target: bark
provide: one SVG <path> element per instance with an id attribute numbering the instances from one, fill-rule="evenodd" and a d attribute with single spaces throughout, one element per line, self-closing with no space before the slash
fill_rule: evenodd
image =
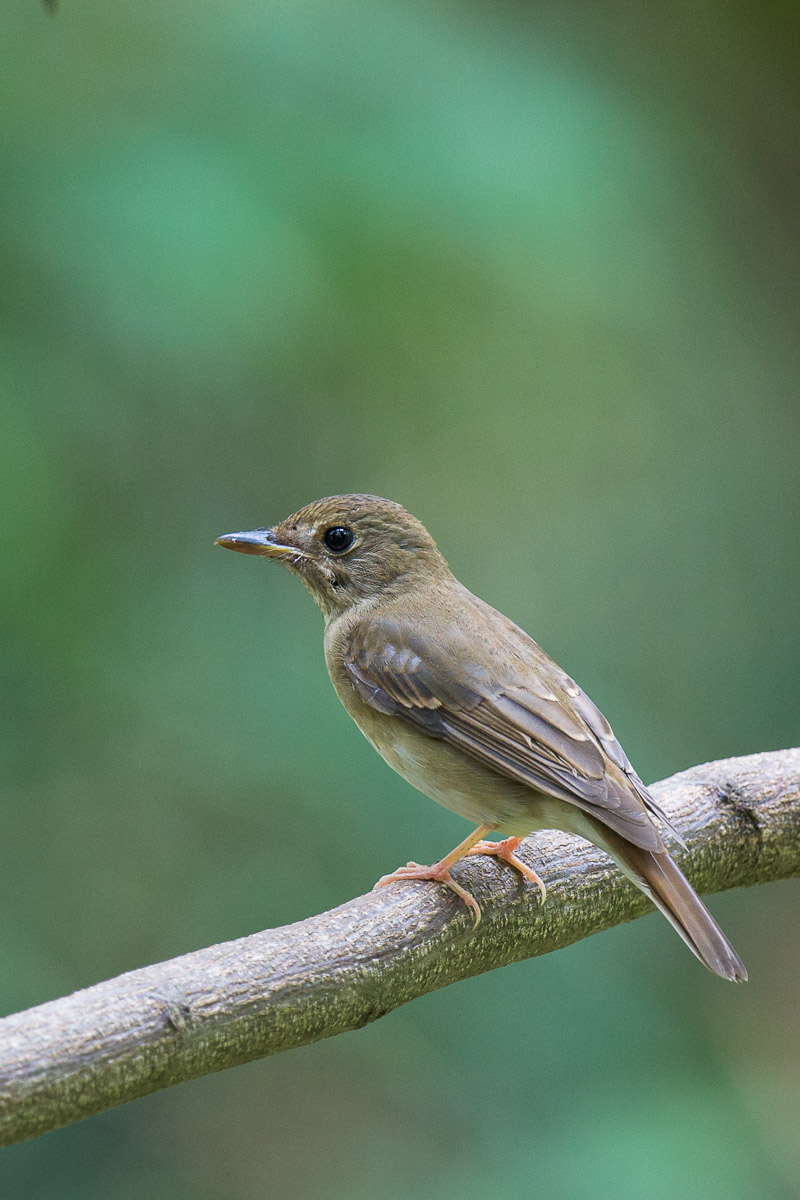
<path id="1" fill-rule="evenodd" d="M 396 883 L 307 920 L 214 946 L 126 974 L 52 1002 L 0 1020 L 0 1145 L 30 1138 L 162 1088 L 359 1027 L 432 990 L 521 959 L 550 952 L 649 911 L 652 907 L 601 851 L 573 837 L 550 831 L 526 838 L 520 852 L 542 875 L 548 887 L 547 902 L 540 906 L 537 891 L 507 866 L 485 856 L 464 861 L 454 872 L 482 904 L 483 921 L 475 931 L 467 908 L 447 890 L 429 883 Z M 800 748 L 704 764 L 654 785 L 653 793 L 688 843 L 686 852 L 674 846 L 675 857 L 700 893 L 749 886 L 800 874 Z"/>

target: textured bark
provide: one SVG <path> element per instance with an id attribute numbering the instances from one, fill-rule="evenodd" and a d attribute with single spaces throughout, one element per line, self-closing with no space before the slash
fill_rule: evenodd
<path id="1" fill-rule="evenodd" d="M 485 857 L 467 860 L 454 871 L 481 903 L 484 919 L 476 931 L 464 905 L 443 888 L 427 883 L 394 884 L 298 923 L 201 950 L 133 972 L 0 1021 L 0 1145 L 26 1139 L 170 1085 L 360 1027 L 416 997 L 469 976 L 559 948 L 647 912 L 652 906 L 599 850 L 575 838 L 549 831 L 526 838 L 520 854 L 540 871 L 549 887 L 546 904 L 539 905 L 536 891 L 507 866 Z M 800 748 L 701 765 L 653 786 L 654 794 L 687 841 L 687 852 L 675 847 L 675 856 L 699 892 L 713 892 L 800 875 Z"/>

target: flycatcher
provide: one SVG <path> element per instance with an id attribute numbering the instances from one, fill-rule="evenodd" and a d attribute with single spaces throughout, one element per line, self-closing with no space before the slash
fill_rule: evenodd
<path id="1" fill-rule="evenodd" d="M 739 957 L 669 854 L 658 826 L 672 828 L 633 768 L 603 714 L 565 672 L 517 625 L 468 591 L 454 576 L 426 528 L 400 505 L 378 497 L 357 494 L 330 497 L 314 502 L 274 527 L 224 535 L 217 543 L 232 550 L 277 559 L 301 579 L 323 613 L 325 657 L 331 680 L 344 707 L 381 756 L 418 790 L 475 823 L 477 828 L 449 854 L 431 867 L 411 863 L 378 881 L 429 880 L 448 886 L 481 918 L 477 900 L 450 875 L 451 867 L 466 854 L 496 854 L 538 886 L 544 900 L 544 883 L 515 853 L 523 836 L 534 830 L 554 828 L 583 837 L 607 852 L 668 919 L 699 960 L 723 978 L 743 982 L 748 976 Z M 483 840 L 492 829 L 508 836 L 498 843 Z"/>

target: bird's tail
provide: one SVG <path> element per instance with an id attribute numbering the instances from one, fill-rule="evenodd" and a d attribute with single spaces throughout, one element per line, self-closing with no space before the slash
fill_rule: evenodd
<path id="1" fill-rule="evenodd" d="M 617 836 L 608 848 L 624 872 L 653 902 L 670 922 L 698 959 L 713 972 L 731 981 L 742 982 L 747 980 L 747 970 L 725 935 L 668 853 L 644 850 Z"/>

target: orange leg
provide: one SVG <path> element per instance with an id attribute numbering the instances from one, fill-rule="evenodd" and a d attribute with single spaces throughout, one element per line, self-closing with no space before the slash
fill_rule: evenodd
<path id="1" fill-rule="evenodd" d="M 411 879 L 432 881 L 442 883 L 458 895 L 473 912 L 475 928 L 482 918 L 479 904 L 469 892 L 454 880 L 450 874 L 450 868 L 491 830 L 491 826 L 485 824 L 480 826 L 440 861 L 430 866 L 425 866 L 412 862 L 383 877 L 375 884 L 375 889 L 395 881 Z"/>
<path id="2" fill-rule="evenodd" d="M 441 883 L 458 895 L 473 912 L 475 928 L 481 919 L 480 906 L 473 896 L 452 878 L 450 868 L 467 854 L 482 853 L 496 856 L 507 862 L 538 886 L 543 900 L 546 894 L 545 885 L 535 872 L 518 858 L 515 852 L 522 839 L 512 837 L 496 843 L 483 840 L 492 827 L 484 823 L 476 829 L 446 856 L 438 862 L 430 866 L 425 866 L 412 862 L 383 877 L 376 883 L 375 888 L 400 880 L 423 880 Z"/>
<path id="3" fill-rule="evenodd" d="M 480 840 L 467 850 L 466 854 L 485 854 L 495 856 L 508 863 L 539 888 L 541 903 L 545 902 L 547 891 L 546 886 L 543 881 L 534 870 L 525 864 L 516 854 L 516 850 L 523 839 L 519 837 L 510 837 L 498 842 Z"/>

